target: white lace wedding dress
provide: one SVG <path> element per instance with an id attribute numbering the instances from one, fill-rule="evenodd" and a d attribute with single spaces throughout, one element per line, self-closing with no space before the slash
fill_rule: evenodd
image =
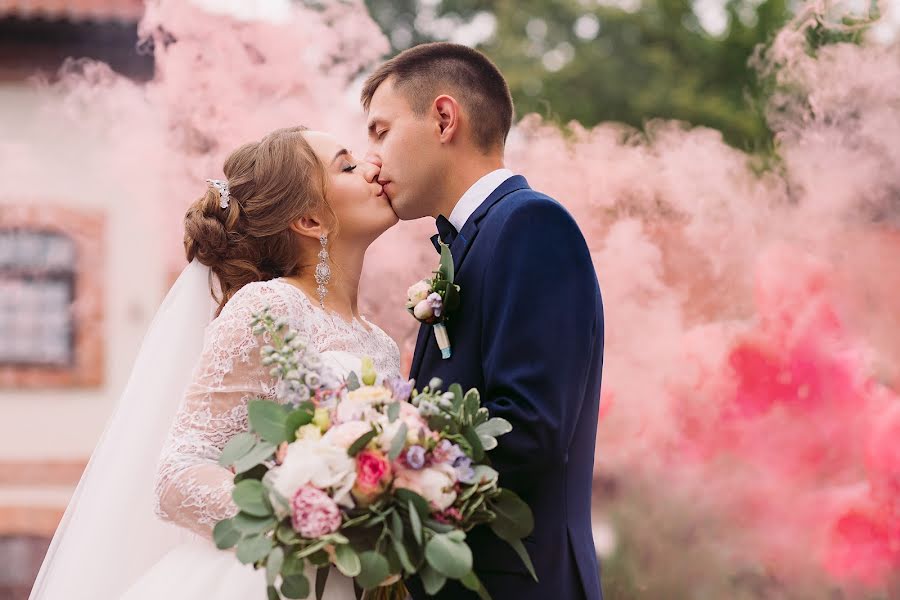
<path id="1" fill-rule="evenodd" d="M 232 436 L 247 430 L 247 400 L 262 395 L 272 396 L 271 378 L 259 359 L 260 339 L 251 332 L 252 315 L 268 306 L 275 318 L 283 317 L 341 374 L 358 369 L 362 356 L 371 356 L 380 375 L 390 378 L 399 374 L 399 351 L 395 342 L 377 327 L 365 320 L 348 322 L 312 303 L 302 291 L 281 279 L 250 284 L 238 291 L 206 330 L 203 351 L 174 422 L 160 460 L 157 484 L 158 516 L 192 532 L 131 586 L 122 598 L 126 600 L 183 600 L 202 598 L 221 600 L 265 600 L 265 573 L 239 563 L 232 552 L 217 550 L 210 539 L 214 523 L 238 512 L 231 499 L 232 473 L 216 464 L 222 449 Z M 332 569 L 325 592 L 326 600 L 350 600 L 355 598 L 351 581 Z M 315 581 L 313 572 L 307 573 L 311 584 Z"/>

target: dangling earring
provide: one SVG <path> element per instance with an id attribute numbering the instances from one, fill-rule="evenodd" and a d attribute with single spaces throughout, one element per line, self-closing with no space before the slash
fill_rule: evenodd
<path id="1" fill-rule="evenodd" d="M 324 310 L 324 301 L 328 291 L 326 287 L 330 280 L 331 276 L 331 269 L 328 263 L 329 255 L 327 248 L 328 237 L 325 233 L 320 237 L 320 241 L 322 248 L 318 255 L 320 260 L 316 267 L 315 278 L 318 285 L 317 290 L 320 305 Z"/>

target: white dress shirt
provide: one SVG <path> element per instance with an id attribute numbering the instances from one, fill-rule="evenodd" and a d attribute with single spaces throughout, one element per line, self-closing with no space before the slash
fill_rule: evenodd
<path id="1" fill-rule="evenodd" d="M 501 184 L 514 175 L 512 171 L 503 167 L 485 175 L 477 181 L 465 192 L 456 205 L 448 218 L 457 231 L 461 231 L 469 218 L 479 207 Z"/>

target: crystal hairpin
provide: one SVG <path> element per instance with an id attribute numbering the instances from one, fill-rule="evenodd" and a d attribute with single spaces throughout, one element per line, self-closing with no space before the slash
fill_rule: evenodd
<path id="1" fill-rule="evenodd" d="M 220 193 L 220 208 L 225 209 L 229 208 L 230 198 L 230 192 L 227 180 L 209 179 L 205 180 Z"/>

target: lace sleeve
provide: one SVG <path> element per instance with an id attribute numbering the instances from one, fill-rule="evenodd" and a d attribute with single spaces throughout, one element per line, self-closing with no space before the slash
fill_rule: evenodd
<path id="1" fill-rule="evenodd" d="M 209 538 L 216 521 L 233 516 L 237 511 L 231 498 L 233 473 L 217 464 L 222 449 L 233 436 L 247 430 L 247 400 L 268 394 L 269 376 L 262 366 L 256 349 L 259 343 L 251 328 L 252 315 L 268 305 L 274 317 L 285 316 L 287 307 L 271 286 L 251 284 L 241 289 L 227 304 L 220 315 L 207 327 L 203 351 L 173 423 L 161 455 L 156 482 L 157 515 Z"/>

